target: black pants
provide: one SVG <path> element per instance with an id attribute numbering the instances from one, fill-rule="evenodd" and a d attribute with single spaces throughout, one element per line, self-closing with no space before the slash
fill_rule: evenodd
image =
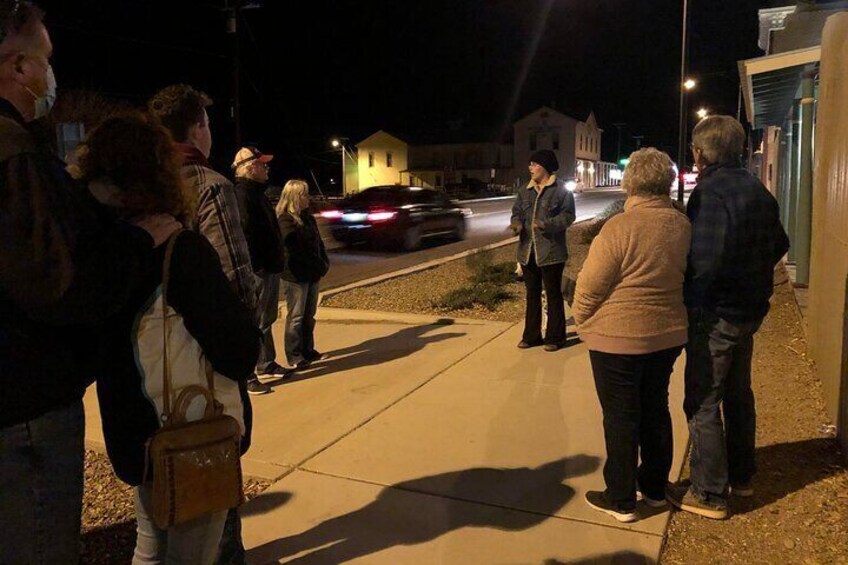
<path id="1" fill-rule="evenodd" d="M 542 303 L 541 296 L 543 285 L 547 298 L 547 322 L 544 343 L 549 344 L 560 344 L 565 341 L 566 327 L 564 304 L 561 286 L 564 263 L 559 263 L 541 267 L 537 266 L 532 251 L 529 263 L 522 266 L 523 274 L 526 290 L 526 303 L 525 326 L 522 340 L 529 343 L 537 343 L 542 342 L 541 328 L 542 318 Z"/>
<path id="2" fill-rule="evenodd" d="M 680 346 L 643 355 L 614 354 L 589 351 L 597 392 L 602 408 L 607 459 L 604 472 L 608 500 L 618 509 L 629 511 L 635 509 L 637 482 L 640 491 L 649 498 L 662 500 L 672 463 L 673 453 L 672 425 L 668 405 L 668 386 L 674 363 L 683 348 Z M 641 454 L 641 465 L 637 464 Z"/>

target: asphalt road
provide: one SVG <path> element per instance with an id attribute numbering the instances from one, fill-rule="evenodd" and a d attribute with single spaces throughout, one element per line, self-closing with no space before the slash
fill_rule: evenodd
<path id="1" fill-rule="evenodd" d="M 331 269 L 321 283 L 321 289 L 326 290 L 455 254 L 510 238 L 512 234 L 507 229 L 513 203 L 512 199 L 465 203 L 465 207 L 472 209 L 472 215 L 468 218 L 466 239 L 459 242 L 448 242 L 437 240 L 425 241 L 422 249 L 412 252 L 373 250 L 363 247 L 341 248 L 332 239 L 328 232 L 322 229 L 322 234 L 329 251 Z M 601 189 L 575 195 L 578 219 L 594 216 L 613 201 L 625 197 L 622 191 L 615 189 Z"/>

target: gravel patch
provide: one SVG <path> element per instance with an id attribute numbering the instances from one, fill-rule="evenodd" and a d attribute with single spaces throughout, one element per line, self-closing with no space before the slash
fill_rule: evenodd
<path id="1" fill-rule="evenodd" d="M 121 481 L 115 476 L 107 456 L 94 451 L 86 450 L 85 465 L 85 479 L 82 524 L 82 553 L 81 564 L 106 565 L 127 564 L 131 563 L 136 537 L 132 488 Z M 265 490 L 271 482 L 246 479 L 244 483 L 245 496 L 248 500 Z"/>
<path id="2" fill-rule="evenodd" d="M 458 310 L 447 310 L 435 306 L 434 302 L 447 293 L 467 286 L 472 273 L 463 258 L 430 269 L 337 294 L 323 300 L 322 307 L 330 307 L 408 313 L 515 322 L 524 319 L 525 293 L 523 282 L 507 284 L 502 288 L 512 294 L 512 298 L 502 302 L 493 310 L 477 305 L 471 308 Z M 582 242 L 581 233 L 586 223 L 573 225 L 568 234 L 569 258 L 564 275 L 574 278 L 588 253 L 588 244 Z M 516 261 L 517 243 L 493 250 L 493 264 Z"/>
<path id="3" fill-rule="evenodd" d="M 666 565 L 712 563 L 735 564 L 848 564 L 848 473 L 837 441 L 824 432 L 827 421 L 820 383 L 811 364 L 804 354 L 806 342 L 790 286 L 784 283 L 776 288 L 771 311 L 756 337 L 753 365 L 753 386 L 757 401 L 757 454 L 759 471 L 754 480 L 755 494 L 751 499 L 730 498 L 731 517 L 724 521 L 714 521 L 683 512 L 674 512 L 661 559 Z"/>

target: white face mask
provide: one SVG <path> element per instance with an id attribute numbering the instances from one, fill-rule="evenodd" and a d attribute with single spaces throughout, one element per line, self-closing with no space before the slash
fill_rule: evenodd
<path id="1" fill-rule="evenodd" d="M 36 95 L 29 87 L 25 87 L 35 100 L 35 106 L 34 119 L 44 118 L 49 113 L 52 108 L 56 98 L 57 84 L 52 67 L 49 63 L 46 72 L 46 90 L 43 96 Z"/>

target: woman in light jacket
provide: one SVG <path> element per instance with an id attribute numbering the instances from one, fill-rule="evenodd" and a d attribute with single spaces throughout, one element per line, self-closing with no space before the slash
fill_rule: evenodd
<path id="1" fill-rule="evenodd" d="M 665 507 L 665 488 L 672 461 L 672 430 L 668 404 L 668 385 L 675 361 L 687 340 L 687 315 L 683 300 L 683 285 L 691 231 L 688 219 L 673 206 L 669 193 L 675 174 L 674 165 L 666 153 L 648 147 L 633 153 L 624 174 L 623 187 L 628 195 L 623 213 L 610 219 L 593 242 L 576 285 L 573 313 L 581 339 L 588 345 L 598 397 L 602 408 L 607 458 L 604 469 L 605 491 L 591 491 L 586 494 L 586 503 L 624 523 L 636 520 L 637 488 L 645 503 L 652 507 Z"/>
<path id="2" fill-rule="evenodd" d="M 312 362 L 321 358 L 322 354 L 315 349 L 314 337 L 315 317 L 318 301 L 319 281 L 328 272 L 329 260 L 317 224 L 309 208 L 308 184 L 299 178 L 287 182 L 283 189 L 276 211 L 283 241 L 284 266 L 282 276 L 282 287 L 286 296 L 287 312 L 285 331 L 285 348 L 288 364 L 298 369 L 306 368 Z"/>
<path id="3" fill-rule="evenodd" d="M 107 451 L 117 477 L 134 487 L 137 533 L 133 564 L 211 564 L 215 559 L 227 511 L 215 512 L 163 530 L 152 522 L 152 477 L 146 462 L 146 442 L 161 427 L 163 410 L 163 317 L 162 282 L 166 244 L 157 247 L 153 259 L 143 265 L 123 307 L 99 331 L 100 341 L 94 355 L 98 397 Z M 231 289 L 214 249 L 202 235 L 187 230 L 175 236 L 167 295 L 169 310 L 169 352 L 173 397 L 188 384 L 205 384 L 205 364 L 208 360 L 214 371 L 215 399 L 222 404 L 224 413 L 236 419 L 242 431 L 242 449 L 249 443 L 250 415 L 245 386 L 257 360 L 260 336 L 251 315 Z M 136 219 L 157 214 L 170 214 L 187 226 L 194 216 L 195 197 L 188 193 L 181 178 L 179 158 L 169 133 L 138 113 L 106 120 L 88 136 L 79 169 L 88 190 L 118 218 Z"/>

